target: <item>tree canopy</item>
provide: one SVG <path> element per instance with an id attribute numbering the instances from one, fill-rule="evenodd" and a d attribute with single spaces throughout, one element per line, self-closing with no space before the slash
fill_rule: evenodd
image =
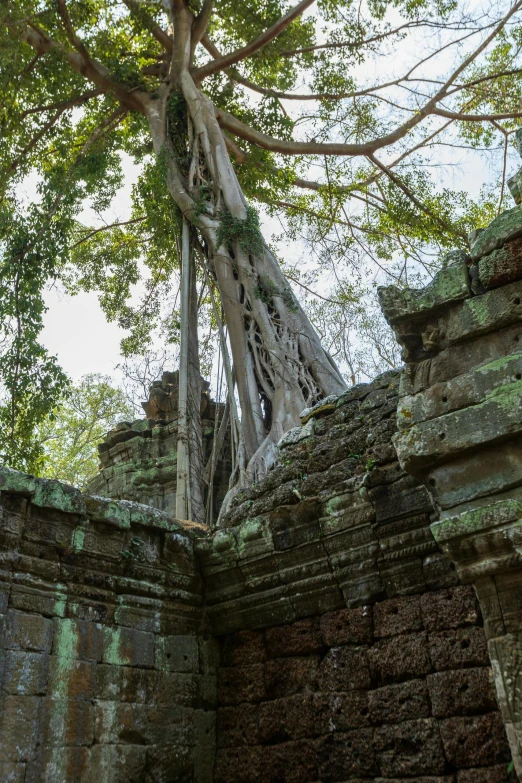
<path id="1" fill-rule="evenodd" d="M 298 409 L 343 386 L 343 378 L 321 345 L 295 293 L 309 301 L 308 313 L 326 337 L 333 321 L 371 333 L 385 363 L 394 359 L 377 324 L 361 310 L 361 297 L 379 273 L 406 284 L 437 269 L 446 250 L 466 247 L 469 230 L 487 222 L 505 205 L 507 162 L 521 112 L 521 2 L 463 2 L 452 0 L 334 1 L 228 0 L 1 0 L 1 171 L 0 374 L 4 392 L 0 420 L 14 452 L 30 454 L 37 422 L 48 414 L 67 379 L 39 342 L 44 310 L 43 293 L 49 282 L 59 281 L 70 290 L 98 290 L 105 313 L 129 331 L 122 348 L 128 357 L 145 351 L 156 327 L 166 342 L 179 340 L 180 315 L 178 298 L 182 221 L 188 221 L 200 320 L 215 336 L 222 320 L 234 362 L 227 379 L 239 395 L 241 424 L 237 423 L 237 444 L 248 460 L 271 462 L 266 445 L 295 423 Z M 456 149 L 493 154 L 500 148 L 499 177 L 473 199 L 451 181 Z M 116 196 L 123 180 L 122 154 L 140 166 L 130 218 L 113 225 L 82 226 L 77 217 L 87 199 L 101 214 Z M 279 261 L 260 236 L 258 210 L 281 222 L 287 249 Z M 340 329 L 329 344 L 352 381 L 346 330 Z M 19 187 L 30 173 L 38 178 L 38 198 L 28 203 Z M 292 255 L 292 245 L 309 248 L 306 265 Z M 132 287 L 141 281 L 143 295 L 139 304 L 131 302 Z M 333 281 L 329 291 L 318 290 L 318 280 L 328 274 Z"/>

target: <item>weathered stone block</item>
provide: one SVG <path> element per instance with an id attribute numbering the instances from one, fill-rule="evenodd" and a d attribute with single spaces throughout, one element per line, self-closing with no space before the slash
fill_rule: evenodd
<path id="1" fill-rule="evenodd" d="M 472 259 L 476 260 L 498 248 L 502 247 L 506 243 L 519 237 L 522 233 L 522 207 L 518 205 L 512 209 L 504 211 L 488 225 L 488 227 L 482 230 L 472 238 L 470 254 Z"/>
<path id="2" fill-rule="evenodd" d="M 264 668 L 262 664 L 252 664 L 254 665 L 239 666 L 228 668 L 221 668 L 218 673 L 218 695 L 219 703 L 223 705 L 232 705 L 247 701 L 248 702 L 256 702 L 260 701 L 265 697 Z"/>
<path id="3" fill-rule="evenodd" d="M 130 703 L 120 703 L 116 701 L 94 701 L 95 728 L 94 726 L 95 743 L 153 745 L 193 746 L 196 739 L 194 715 L 194 710 L 176 705 L 158 705 Z"/>
<path id="4" fill-rule="evenodd" d="M 374 621 L 374 633 L 377 638 L 384 637 L 421 630 L 423 629 L 423 621 L 420 606 L 420 596 L 410 596 L 406 597 L 398 597 L 391 600 L 376 604 L 373 611 Z"/>
<path id="5" fill-rule="evenodd" d="M 73 780 L 77 783 L 91 783 L 90 750 L 85 747 L 63 747 L 58 753 L 56 746 L 47 746 L 39 745 L 35 757 L 28 762 L 26 774 L 25 783 L 68 783 Z"/>
<path id="6" fill-rule="evenodd" d="M 199 655 L 197 638 L 193 636 L 177 636 L 172 636 L 156 637 L 155 664 L 157 668 L 166 669 L 175 672 L 199 672 Z"/>
<path id="7" fill-rule="evenodd" d="M 101 624 L 66 618 L 60 618 L 53 621 L 54 633 L 52 653 L 60 657 L 72 657 L 86 660 L 101 661 L 103 648 L 103 630 Z"/>
<path id="8" fill-rule="evenodd" d="M 109 664 L 150 667 L 155 667 L 155 638 L 153 634 L 129 628 L 116 626 L 103 628 L 103 650 L 102 661 Z"/>
<path id="9" fill-rule="evenodd" d="M 0 779 L 5 783 L 24 783 L 26 772 L 26 763 L 5 762 L 7 763 L 0 762 Z"/>
<path id="10" fill-rule="evenodd" d="M 237 632 L 226 637 L 223 647 L 222 660 L 224 666 L 248 665 L 249 664 L 260 663 L 266 660 L 266 650 L 264 632 L 251 631 L 250 630 Z"/>
<path id="11" fill-rule="evenodd" d="M 92 703 L 85 699 L 66 699 L 44 698 L 41 703 L 38 719 L 38 744 L 45 746 L 54 746 L 58 748 L 65 746 L 91 746 L 94 736 L 94 713 Z"/>
<path id="12" fill-rule="evenodd" d="M 494 765 L 510 759 L 510 754 L 502 719 L 497 711 L 486 715 L 450 718 L 440 722 L 439 726 L 445 754 L 448 761 L 451 765 L 458 768 Z"/>
<path id="13" fill-rule="evenodd" d="M 259 745 L 258 717 L 259 709 L 258 705 L 244 703 L 237 706 L 231 707 L 220 707 L 217 712 L 217 743 L 218 747 L 234 747 L 255 745 Z"/>
<path id="14" fill-rule="evenodd" d="M 235 748 L 219 749 L 216 754 L 216 761 L 214 769 L 214 783 L 237 783 L 240 781 L 243 783 L 259 783 L 262 774 L 264 753 L 265 749 L 260 747 L 253 748 Z"/>
<path id="15" fill-rule="evenodd" d="M 431 662 L 435 670 L 445 670 L 456 669 L 467 666 L 489 666 L 489 659 L 486 640 L 483 629 L 479 627 L 470 627 L 431 633 L 428 636 L 428 643 Z"/>
<path id="16" fill-rule="evenodd" d="M 299 742 L 288 742 L 263 748 L 263 761 L 259 780 L 263 783 L 272 783 L 283 780 L 289 783 L 307 783 L 317 778 L 317 759 L 315 749 L 310 743 L 303 741 Z"/>
<path id="17" fill-rule="evenodd" d="M 8 762 L 21 762 L 29 760 L 32 756 L 37 742 L 38 720 L 38 715 L 41 699 L 33 696 L 6 695 L 3 700 L 2 710 L 0 714 L 0 760 Z"/>
<path id="18" fill-rule="evenodd" d="M 52 639 L 52 622 L 38 615 L 28 614 L 13 610 L 8 610 L 0 619 L 0 638 L 4 639 L 3 644 L 6 649 L 14 649 L 41 652 L 50 652 Z"/>
<path id="19" fill-rule="evenodd" d="M 470 769 L 459 771 L 457 777 L 457 783 L 508 783 L 508 781 L 514 779 L 508 774 L 508 764 L 502 764 L 480 769 Z"/>
<path id="20" fill-rule="evenodd" d="M 369 644 L 372 640 L 372 606 L 362 606 L 355 609 L 344 609 L 322 615 L 320 619 L 320 625 L 323 641 L 328 646 L 334 646 L 346 644 Z"/>
<path id="21" fill-rule="evenodd" d="M 261 744 L 271 744 L 315 736 L 314 702 L 311 694 L 292 696 L 264 703 L 259 706 L 259 738 Z"/>
<path id="22" fill-rule="evenodd" d="M 319 780 L 342 781 L 352 779 L 356 776 L 371 777 L 378 774 L 378 768 L 372 745 L 373 729 L 360 729 L 342 733 L 334 734 L 321 739 L 318 743 Z"/>
<path id="23" fill-rule="evenodd" d="M 2 680 L 2 688 L 8 693 L 22 695 L 43 695 L 46 691 L 50 660 L 47 654 L 11 650 L 5 652 L 4 672 Z"/>
<path id="24" fill-rule="evenodd" d="M 338 691 L 346 691 L 354 689 L 368 689 L 371 684 L 371 678 L 366 649 L 352 649 L 348 647 L 335 647 L 330 649 L 321 663 L 318 679 L 320 689 L 327 692 Z"/>
<path id="25" fill-rule="evenodd" d="M 143 776 L 146 765 L 147 746 L 134 745 L 94 745 L 91 751 L 91 772 L 93 781 L 103 781 L 108 780 L 115 783 L 127 783 L 132 780 L 138 780 Z"/>
<path id="26" fill-rule="evenodd" d="M 497 704 L 489 668 L 473 668 L 454 671 L 441 672 L 428 676 L 427 680 L 434 717 L 443 718 L 455 715 L 473 714 L 496 709 Z"/>
<path id="27" fill-rule="evenodd" d="M 279 698 L 306 691 L 315 690 L 319 660 L 317 656 L 310 656 L 306 658 L 286 658 L 269 660 L 265 665 L 265 681 L 266 693 L 269 698 Z"/>
<path id="28" fill-rule="evenodd" d="M 385 723 L 398 723 L 404 720 L 410 720 L 431 717 L 431 711 L 427 685 L 424 680 L 412 680 L 402 683 L 384 687 L 369 691 L 368 696 L 369 713 L 372 723 L 376 724 Z"/>
<path id="29" fill-rule="evenodd" d="M 318 618 L 312 618 L 299 621 L 290 625 L 272 627 L 266 630 L 266 645 L 269 657 L 276 658 L 291 656 L 304 656 L 320 652 L 323 648 L 323 643 L 320 631 Z"/>
<path id="30" fill-rule="evenodd" d="M 425 632 L 399 636 L 376 644 L 367 652 L 373 677 L 381 684 L 385 684 L 408 679 L 423 677 L 431 671 L 431 664 L 428 653 L 427 636 Z"/>
<path id="31" fill-rule="evenodd" d="M 319 694 L 313 694 L 313 706 L 315 717 L 315 734 L 323 734 L 337 732 L 343 732 L 351 729 L 367 727 L 370 723 L 368 701 L 368 692 L 360 690 L 354 690 L 345 693 Z"/>
<path id="32" fill-rule="evenodd" d="M 430 631 L 435 631 L 477 624 L 480 620 L 480 613 L 476 596 L 473 587 L 467 585 L 463 585 L 432 593 L 426 593 L 421 598 L 421 608 L 425 627 Z"/>
<path id="33" fill-rule="evenodd" d="M 385 726 L 376 729 L 373 742 L 376 757 L 381 773 L 386 777 L 415 777 L 419 775 L 444 773 L 446 765 L 441 741 L 436 720 L 431 719 L 405 721 L 397 725 Z"/>

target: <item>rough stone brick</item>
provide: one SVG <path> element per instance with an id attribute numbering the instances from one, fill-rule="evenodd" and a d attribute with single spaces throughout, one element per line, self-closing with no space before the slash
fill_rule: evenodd
<path id="1" fill-rule="evenodd" d="M 259 706 L 245 703 L 234 707 L 222 707 L 217 710 L 217 743 L 218 747 L 234 747 L 259 744 L 258 721 Z"/>
<path id="2" fill-rule="evenodd" d="M 373 729 L 360 729 L 343 733 L 339 733 L 325 737 L 318 741 L 319 779 L 327 781 L 345 781 L 357 776 L 371 777 L 378 774 L 378 769 L 372 745 L 372 739 Z"/>
<path id="3" fill-rule="evenodd" d="M 397 597 L 381 603 L 377 603 L 373 608 L 374 626 L 374 633 L 377 638 L 381 637 L 385 637 L 422 630 L 423 628 L 423 623 L 420 606 L 420 596 L 415 595 L 411 596 Z"/>
<path id="4" fill-rule="evenodd" d="M 410 720 L 431 717 L 430 703 L 427 686 L 425 680 L 412 680 L 394 685 L 387 686 L 368 692 L 368 698 L 369 712 L 372 722 L 376 724 L 385 723 L 397 723 L 404 720 Z"/>
<path id="5" fill-rule="evenodd" d="M 442 774 L 445 770 L 445 762 L 442 745 L 436 721 L 431 719 L 405 721 L 397 725 L 387 725 L 377 728 L 374 735 L 374 747 L 381 774 L 386 777 L 409 777 L 430 774 Z"/>
<path id="6" fill-rule="evenodd" d="M 482 627 L 471 627 L 432 633 L 428 634 L 428 643 L 430 658 L 434 669 L 439 671 L 459 668 L 469 666 L 488 666 L 490 662 L 485 635 Z"/>
<path id="7" fill-rule="evenodd" d="M 437 631 L 464 626 L 475 625 L 480 621 L 480 613 L 476 596 L 473 587 L 468 585 L 463 585 L 425 594 L 421 598 L 421 607 L 425 627 L 430 631 Z"/>
<path id="8" fill-rule="evenodd" d="M 366 649 L 352 649 L 348 647 L 333 647 L 327 654 L 321 663 L 318 680 L 320 689 L 326 691 L 346 691 L 354 689 L 368 689 L 371 684 L 371 680 Z"/>
<path id="9" fill-rule="evenodd" d="M 94 719 L 93 706 L 90 701 L 78 699 L 62 699 L 44 698 L 41 704 L 38 722 L 38 744 L 45 746 L 88 746 L 92 744 L 94 736 Z"/>
<path id="10" fill-rule="evenodd" d="M 229 668 L 221 668 L 218 673 L 218 699 L 220 704 L 225 705 L 229 705 L 238 704 L 245 701 L 252 702 L 257 702 L 262 700 L 265 696 L 264 673 L 264 667 L 261 663 L 252 665 L 231 667 Z"/>
<path id="11" fill-rule="evenodd" d="M 154 674 L 158 676 L 146 680 L 143 689 L 140 685 L 136 686 L 132 673 L 146 674 L 143 670 L 133 669 L 127 669 L 123 678 L 123 692 L 129 694 L 129 701 L 131 695 L 134 695 L 133 701 L 151 702 L 154 698 L 160 703 L 167 703 L 191 706 L 205 706 L 202 702 L 204 698 L 203 688 L 201 684 L 204 679 L 212 683 L 212 705 L 214 708 L 217 700 L 217 681 L 215 676 L 205 678 L 183 673 L 160 672 L 156 673 L 146 672 L 150 675 Z M 129 679 L 127 684 L 127 673 Z M 152 689 L 153 696 L 150 695 Z"/>
<path id="12" fill-rule="evenodd" d="M 318 658 L 314 656 L 306 658 L 286 658 L 269 660 L 265 665 L 265 683 L 267 697 L 276 699 L 309 690 L 315 690 L 318 665 Z"/>
<path id="13" fill-rule="evenodd" d="M 334 646 L 346 644 L 369 644 L 372 640 L 372 607 L 364 606 L 353 609 L 344 609 L 324 614 L 320 619 L 321 633 L 326 646 Z"/>
<path id="14" fill-rule="evenodd" d="M 317 755 L 314 748 L 307 742 L 288 742 L 264 748 L 262 760 L 261 774 L 259 780 L 263 783 L 277 783 L 277 781 L 285 781 L 285 783 L 309 783 L 317 778 Z"/>
<path id="15" fill-rule="evenodd" d="M 95 690 L 95 670 L 97 670 L 97 664 L 91 661 L 76 660 L 68 658 L 63 659 L 56 656 L 50 656 L 48 688 L 47 693 L 50 697 L 66 698 L 89 699 L 93 698 Z"/>
<path id="16" fill-rule="evenodd" d="M 147 746 L 131 745 L 98 745 L 93 746 L 91 752 L 91 769 L 92 781 L 102 782 L 108 780 L 112 783 L 128 783 L 142 778 L 146 765 Z"/>
<path id="17" fill-rule="evenodd" d="M 7 649 L 41 652 L 50 652 L 52 640 L 52 621 L 37 615 L 24 613 L 16 610 L 8 610 L 0 619 L 0 637 L 3 641 L 3 646 Z"/>
<path id="18" fill-rule="evenodd" d="M 315 726 L 314 705 L 311 694 L 306 695 L 297 695 L 263 703 L 259 706 L 259 738 L 261 744 L 271 744 L 300 739 L 304 737 L 313 737 L 315 733 Z"/>
<path id="19" fill-rule="evenodd" d="M 103 633 L 101 624 L 70 618 L 55 618 L 53 621 L 54 633 L 52 653 L 59 656 L 65 654 L 69 657 L 73 657 L 86 660 L 101 661 L 103 649 Z"/>
<path id="20" fill-rule="evenodd" d="M 177 705 L 122 703 L 115 701 L 94 701 L 95 723 L 95 739 L 97 743 L 155 745 L 176 745 L 192 746 L 195 741 L 194 711 Z"/>
<path id="21" fill-rule="evenodd" d="M 67 747 L 61 748 L 58 753 L 56 746 L 46 746 L 40 745 L 37 749 L 36 755 L 27 765 L 25 783 L 67 783 L 72 780 L 76 783 L 91 783 L 90 750 L 85 747 Z"/>
<path id="22" fill-rule="evenodd" d="M 315 733 L 320 734 L 335 732 L 342 732 L 356 728 L 363 728 L 369 725 L 370 720 L 369 716 L 368 695 L 366 691 L 353 690 L 345 693 L 317 694 L 313 695 L 313 706 L 315 717 Z"/>
<path id="23" fill-rule="evenodd" d="M 506 783 L 514 779 L 508 774 L 508 764 L 502 764 L 480 769 L 470 769 L 459 771 L 457 775 L 457 783 Z"/>
<path id="24" fill-rule="evenodd" d="M 6 762 L 7 763 L 0 762 L 0 780 L 4 783 L 24 783 L 26 772 L 26 764 L 22 763 Z"/>
<path id="25" fill-rule="evenodd" d="M 264 632 L 246 630 L 238 632 L 227 637 L 224 641 L 222 655 L 222 664 L 225 666 L 232 666 L 247 665 L 256 663 L 260 663 L 266 660 L 266 652 Z"/>
<path id="26" fill-rule="evenodd" d="M 155 653 L 154 634 L 125 627 L 103 627 L 104 642 L 102 659 L 103 663 L 132 666 L 155 667 Z"/>
<path id="27" fill-rule="evenodd" d="M 0 713 L 0 760 L 12 762 L 23 762 L 31 758 L 37 739 L 38 713 L 41 699 L 34 696 L 7 695 L 3 698 L 2 709 Z"/>
<path id="28" fill-rule="evenodd" d="M 265 749 L 260 747 L 252 748 L 236 748 L 218 749 L 214 769 L 214 783 L 259 783 L 262 771 Z"/>
<path id="29" fill-rule="evenodd" d="M 41 695 L 46 692 L 49 666 L 49 655 L 40 653 L 33 653 L 21 651 L 9 650 L 5 652 L 4 672 L 2 680 L 2 687 L 8 693 L 22 695 Z"/>
<path id="30" fill-rule="evenodd" d="M 490 670 L 486 668 L 471 668 L 454 671 L 439 672 L 427 677 L 433 716 L 443 718 L 458 715 L 472 714 L 496 709 L 497 705 L 494 687 L 491 681 Z"/>
<path id="31" fill-rule="evenodd" d="M 510 755 L 504 727 L 498 711 L 484 715 L 465 717 L 455 717 L 440 721 L 439 726 L 445 754 L 449 763 L 456 768 L 475 767 L 494 765 L 510 759 Z"/>
<path id="32" fill-rule="evenodd" d="M 266 646 L 269 658 L 277 658 L 289 656 L 304 656 L 321 652 L 323 645 L 319 627 L 319 620 L 315 618 L 301 620 L 290 625 L 274 627 L 266 630 Z"/>
<path id="33" fill-rule="evenodd" d="M 157 668 L 166 669 L 175 672 L 197 672 L 199 669 L 199 655 L 197 639 L 193 636 L 185 636 L 178 635 L 174 636 L 164 636 L 156 637 L 156 645 L 155 662 Z"/>
<path id="34" fill-rule="evenodd" d="M 427 636 L 425 632 L 395 637 L 375 644 L 368 652 L 371 672 L 375 679 L 380 683 L 385 684 L 406 679 L 423 677 L 431 671 L 431 664 L 428 653 Z"/>

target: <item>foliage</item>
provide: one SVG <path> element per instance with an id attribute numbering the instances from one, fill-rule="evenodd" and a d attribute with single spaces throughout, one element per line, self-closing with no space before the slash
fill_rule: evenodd
<path id="1" fill-rule="evenodd" d="M 57 479 L 81 488 L 97 473 L 99 462 L 97 452 L 97 445 L 108 431 L 119 421 L 133 419 L 134 412 L 122 390 L 113 386 L 109 377 L 96 374 L 85 375 L 76 385 L 71 385 L 68 394 L 39 426 L 37 434 L 38 441 L 43 447 L 43 456 L 36 471 L 38 476 Z"/>
<path id="2" fill-rule="evenodd" d="M 258 209 L 281 224 L 280 240 L 286 249 L 284 270 L 304 294 L 305 307 L 351 380 L 397 360 L 396 350 L 373 305 L 374 282 L 420 283 L 437 271 L 444 250 L 467 246 L 469 230 L 488 223 L 507 203 L 506 179 L 515 151 L 513 135 L 521 116 L 522 80 L 520 10 L 513 16 L 484 51 L 471 58 L 437 108 L 453 116 L 422 112 L 422 108 L 507 11 L 509 2 L 464 4 L 451 0 L 366 0 L 320 0 L 253 54 L 205 78 L 199 86 L 216 108 L 234 116 L 250 131 L 282 141 L 363 143 L 384 137 L 407 121 L 413 124 L 405 134 L 372 155 L 278 154 L 246 134 L 225 133 L 238 151 L 234 170 L 250 206 L 245 221 L 239 221 L 217 204 L 218 239 L 227 245 L 236 242 L 254 256 L 262 251 Z M 179 338 L 178 300 L 180 214 L 165 186 L 166 154 L 173 154 L 186 178 L 190 167 L 186 103 L 177 89 L 168 94 L 166 111 L 171 149 L 154 156 L 146 117 L 128 105 L 131 97 L 143 93 L 152 102 L 163 92 L 170 56 L 154 33 L 155 25 L 167 30 L 165 3 L 110 0 L 5 0 L 0 6 L 0 457 L 18 467 L 38 466 L 41 455 L 34 427 L 53 410 L 68 381 L 41 343 L 45 287 L 60 280 L 72 294 L 81 290 L 97 291 L 106 316 L 128 331 L 122 346 L 124 356 L 134 358 L 149 351 L 158 333 L 163 345 L 175 346 Z M 215 0 L 206 35 L 218 52 L 232 52 L 252 42 L 286 13 L 289 5 L 281 0 Z M 139 169 L 128 220 L 104 221 L 103 215 L 122 185 L 122 155 L 130 155 Z M 457 147 L 469 166 L 486 154 L 492 177 L 479 195 L 464 192 L 450 163 Z M 209 357 L 215 333 L 204 278 L 199 275 L 200 311 Z M 70 64 L 86 54 L 103 71 L 105 83 Z M 210 193 L 201 186 L 194 198 L 193 218 L 207 214 Z M 27 43 L 28 31 L 41 31 L 52 47 L 38 52 Z M 31 204 L 19 195 L 28 175 L 39 182 L 37 196 Z M 257 293 L 261 299 L 291 295 L 271 288 L 271 282 L 259 279 Z M 99 217 L 94 226 L 81 225 L 78 217 L 86 202 Z M 194 68 L 213 59 L 203 43 L 195 51 Z"/>

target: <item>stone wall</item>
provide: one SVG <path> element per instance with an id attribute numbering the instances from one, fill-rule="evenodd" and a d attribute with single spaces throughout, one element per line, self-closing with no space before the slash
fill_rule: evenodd
<path id="1" fill-rule="evenodd" d="M 223 520 L 227 527 L 196 544 L 205 580 L 208 618 L 222 645 L 218 682 L 217 759 L 213 778 L 217 783 L 290 781 L 298 783 L 317 781 L 418 781 L 424 783 L 495 783 L 508 780 L 509 751 L 495 696 L 481 617 L 473 589 L 460 585 L 454 566 L 440 551 L 429 528 L 433 507 L 427 490 L 400 467 L 391 439 L 395 432 L 399 372 L 390 372 L 337 398 L 329 398 L 303 414 L 303 426 L 288 433 L 281 445 L 280 465 L 258 486 L 243 493 Z"/>
<path id="2" fill-rule="evenodd" d="M 0 470 L 0 686 L 0 780 L 12 783 L 123 783 L 127 781 L 211 781 L 215 715 L 215 658 L 213 644 L 204 633 L 201 578 L 193 558 L 193 542 L 199 532 L 145 506 L 86 497 L 58 482 L 39 480 L 4 468 Z"/>
<path id="3" fill-rule="evenodd" d="M 480 600 L 497 691 L 518 776 L 522 778 L 522 350 L 522 205 L 499 215 L 489 227 L 472 234 L 470 256 L 453 253 L 452 262 L 426 289 L 403 292 L 391 287 L 380 292 L 385 313 L 404 346 L 405 365 L 397 415 L 399 431 L 394 441 L 403 467 L 429 487 L 439 514 L 432 526 L 434 537 L 456 566 L 460 579 L 474 585 Z"/>
<path id="4" fill-rule="evenodd" d="M 176 506 L 177 432 L 178 400 L 178 372 L 164 372 L 162 379 L 151 386 L 149 400 L 142 403 L 147 417 L 133 422 L 121 422 L 110 432 L 99 446 L 100 472 L 88 483 L 88 491 L 93 494 L 115 499 L 123 499 L 151 506 L 175 516 Z M 202 390 L 200 410 L 202 427 L 202 463 L 204 468 L 215 462 L 211 487 L 212 507 L 209 511 L 210 520 L 215 520 L 224 497 L 227 491 L 231 470 L 228 419 L 224 420 L 225 406 L 210 399 L 208 392 L 209 383 L 202 380 Z M 217 455 L 212 453 L 216 430 L 221 432 L 217 439 L 220 444 Z M 209 491 L 207 483 L 206 496 Z"/>
<path id="5" fill-rule="evenodd" d="M 343 609 L 262 631 L 241 631 L 225 638 L 219 677 L 215 783 L 291 781 L 297 783 L 313 781 L 407 780 L 428 783 L 499 783 L 506 780 L 509 750 L 491 679 L 488 653 L 475 594 L 469 587 L 456 587 L 418 595 L 402 596 L 355 609 Z"/>

